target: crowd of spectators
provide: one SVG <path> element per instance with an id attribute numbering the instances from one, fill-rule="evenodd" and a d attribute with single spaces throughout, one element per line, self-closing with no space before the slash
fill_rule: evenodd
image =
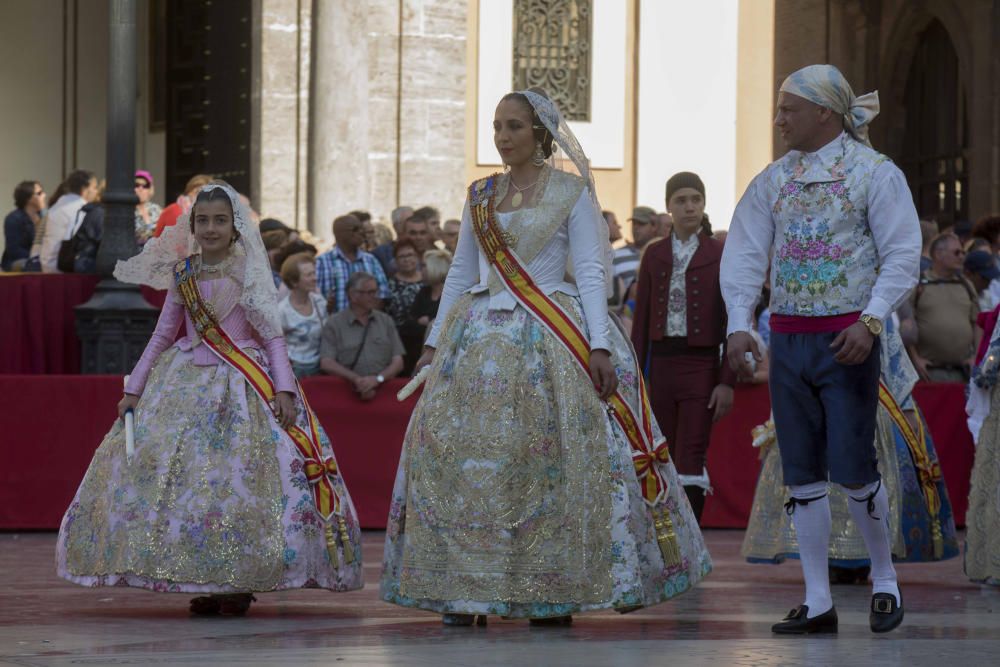
<path id="1" fill-rule="evenodd" d="M 988 216 L 973 224 L 962 220 L 944 230 L 933 220 L 920 221 L 923 243 L 919 281 L 906 302 L 895 313 L 906 348 L 922 380 L 932 382 L 968 382 L 983 335 L 977 321 L 980 314 L 989 312 L 1000 306 L 1000 216 Z M 636 274 L 645 249 L 658 240 L 671 237 L 672 225 L 669 215 L 646 206 L 636 206 L 628 220 L 632 241 L 624 239 L 622 227 L 612 211 L 603 211 L 611 242 L 615 245 L 613 264 L 613 291 L 608 306 L 619 315 L 626 328 L 630 328 L 634 304 Z M 765 348 L 769 338 L 768 285 L 764 285 L 756 316 L 757 331 L 753 332 Z M 712 231 L 706 217 L 702 231 L 724 242 L 726 231 Z M 767 381 L 766 367 L 754 379 L 758 382 Z"/>
<path id="2" fill-rule="evenodd" d="M 11 272 L 76 273 L 94 273 L 96 266 L 96 257 L 104 232 L 104 209 L 101 203 L 106 183 L 88 170 L 73 170 L 48 198 L 41 183 L 37 181 L 22 181 L 14 189 L 14 209 L 6 216 L 4 224 L 4 250 L 0 270 Z M 153 200 L 155 189 L 153 176 L 148 170 L 137 170 L 134 175 L 134 191 L 138 201 L 135 208 L 134 229 L 136 243 L 139 247 L 173 223 L 187 210 L 199 188 L 212 180 L 212 176 L 200 175 L 191 179 L 185 193 L 175 202 L 163 209 Z"/>
<path id="3" fill-rule="evenodd" d="M 366 211 L 358 210 L 336 217 L 332 224 L 334 247 L 320 253 L 321 242 L 273 218 L 259 219 L 254 211 L 279 293 L 279 308 L 293 369 L 298 378 L 322 373 L 340 376 L 351 382 L 361 400 L 372 399 L 386 380 L 412 371 L 434 318 L 457 241 L 460 220 L 443 220 L 437 208 L 401 206 L 392 211 L 389 223 L 378 222 Z M 4 272 L 95 273 L 97 251 L 103 235 L 104 213 L 101 201 L 104 186 L 98 175 L 82 169 L 71 172 L 49 197 L 39 181 L 23 181 L 14 188 L 14 209 L 4 218 L 4 247 L 0 267 Z M 200 188 L 213 180 L 207 173 L 193 176 L 186 184 L 183 192 L 163 207 L 155 202 L 155 177 L 148 169 L 135 171 L 135 239 L 139 246 L 159 236 L 189 211 Z"/>
<path id="4" fill-rule="evenodd" d="M 259 226 L 281 300 L 279 306 L 293 369 L 298 377 L 320 374 L 339 376 L 350 382 L 360 400 L 372 400 L 387 379 L 410 374 L 420 354 L 429 328 L 437 314 L 437 308 L 457 238 L 459 221 L 449 221 L 442 225 L 440 213 L 433 207 L 414 208 L 403 206 L 392 211 L 390 225 L 374 220 L 367 211 L 357 210 L 336 217 L 332 223 L 333 247 L 323 253 L 282 222 L 271 218 L 262 219 Z"/>
<path id="5" fill-rule="evenodd" d="M 340 376 L 351 382 L 360 398 L 371 399 L 387 378 L 411 374 L 436 311 L 462 223 L 457 219 L 443 220 L 437 208 L 401 206 L 391 212 L 388 223 L 373 219 L 369 212 L 358 210 L 336 217 L 332 224 L 334 247 L 319 253 L 320 242 L 271 217 L 258 222 L 270 258 L 293 369 L 298 377 L 322 373 Z M 920 221 L 923 241 L 920 281 L 896 316 L 910 356 L 924 381 L 968 381 L 982 333 L 977 326 L 978 315 L 1000 306 L 1000 215 L 971 224 L 962 222 L 942 231 L 935 221 Z M 93 172 L 78 170 L 70 173 L 49 197 L 39 181 L 23 181 L 13 189 L 14 208 L 4 219 L 5 245 L 0 266 L 6 272 L 93 272 L 103 231 L 102 182 Z M 603 211 L 614 252 L 609 306 L 629 328 L 635 295 L 635 280 L 643 253 L 651 243 L 671 236 L 671 216 L 646 206 L 636 206 L 623 226 L 612 211 Z M 213 179 L 207 174 L 190 178 L 183 192 L 162 209 L 154 200 L 156 182 L 148 170 L 135 171 L 135 236 L 138 245 L 158 236 L 188 211 L 199 189 Z M 767 288 L 765 284 L 755 334 L 766 344 L 768 337 Z M 706 218 L 703 233 L 713 233 Z M 724 230 L 713 235 L 724 242 Z"/>

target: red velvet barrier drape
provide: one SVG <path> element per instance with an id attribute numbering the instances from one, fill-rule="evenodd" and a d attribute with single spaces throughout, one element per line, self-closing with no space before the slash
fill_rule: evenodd
<path id="1" fill-rule="evenodd" d="M 74 374 L 80 371 L 80 343 L 76 333 L 74 308 L 90 299 L 100 278 L 95 275 L 61 274 L 0 274 L 0 304 L 3 313 L 0 317 L 0 374 Z M 154 306 L 161 307 L 166 293 L 142 287 L 143 296 Z"/>
<path id="2" fill-rule="evenodd" d="M 96 448 L 111 425 L 123 382 L 118 376 L 0 375 L 0 530 L 57 528 Z M 360 403 L 343 380 L 323 377 L 306 379 L 305 392 L 333 443 L 338 460 L 365 528 L 384 528 L 403 436 L 416 398 L 398 404 L 394 395 L 405 381 L 390 381 L 374 402 Z M 734 411 L 715 427 L 709 452 L 710 473 L 715 492 L 707 501 L 703 522 L 705 526 L 743 528 L 746 524 L 758 471 L 757 452 L 751 446 L 750 430 L 767 419 L 770 408 L 766 386 L 737 388 Z M 964 418 L 964 388 L 960 385 L 918 385 L 915 394 L 933 434 L 958 523 L 963 524 L 974 453 Z"/>

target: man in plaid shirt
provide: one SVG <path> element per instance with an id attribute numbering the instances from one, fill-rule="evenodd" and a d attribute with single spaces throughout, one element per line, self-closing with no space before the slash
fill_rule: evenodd
<path id="1" fill-rule="evenodd" d="M 347 285 L 350 274 L 361 271 L 374 275 L 377 283 L 379 299 L 387 299 L 390 295 L 388 281 L 380 263 L 375 256 L 360 249 L 364 242 L 363 226 L 360 220 L 352 215 L 345 215 L 334 219 L 333 230 L 336 244 L 333 249 L 317 257 L 316 262 L 317 282 L 319 291 L 327 300 L 327 310 L 331 313 L 338 312 L 348 306 Z"/>

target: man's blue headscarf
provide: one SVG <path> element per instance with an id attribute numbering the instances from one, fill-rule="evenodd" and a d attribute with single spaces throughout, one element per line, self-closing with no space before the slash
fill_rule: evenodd
<path id="1" fill-rule="evenodd" d="M 855 139 L 871 147 L 868 137 L 868 125 L 880 111 L 877 91 L 856 98 L 851 87 L 841 72 L 833 65 L 809 65 L 789 75 L 781 85 L 780 91 L 796 95 L 814 103 L 829 109 L 842 116 L 844 129 Z"/>

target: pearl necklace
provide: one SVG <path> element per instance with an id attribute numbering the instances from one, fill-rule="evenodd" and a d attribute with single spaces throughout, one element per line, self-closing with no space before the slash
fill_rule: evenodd
<path id="1" fill-rule="evenodd" d="M 199 256 L 199 272 L 216 275 L 222 273 L 227 266 L 229 265 L 233 255 L 230 254 L 222 260 L 214 264 L 206 264 Z"/>

